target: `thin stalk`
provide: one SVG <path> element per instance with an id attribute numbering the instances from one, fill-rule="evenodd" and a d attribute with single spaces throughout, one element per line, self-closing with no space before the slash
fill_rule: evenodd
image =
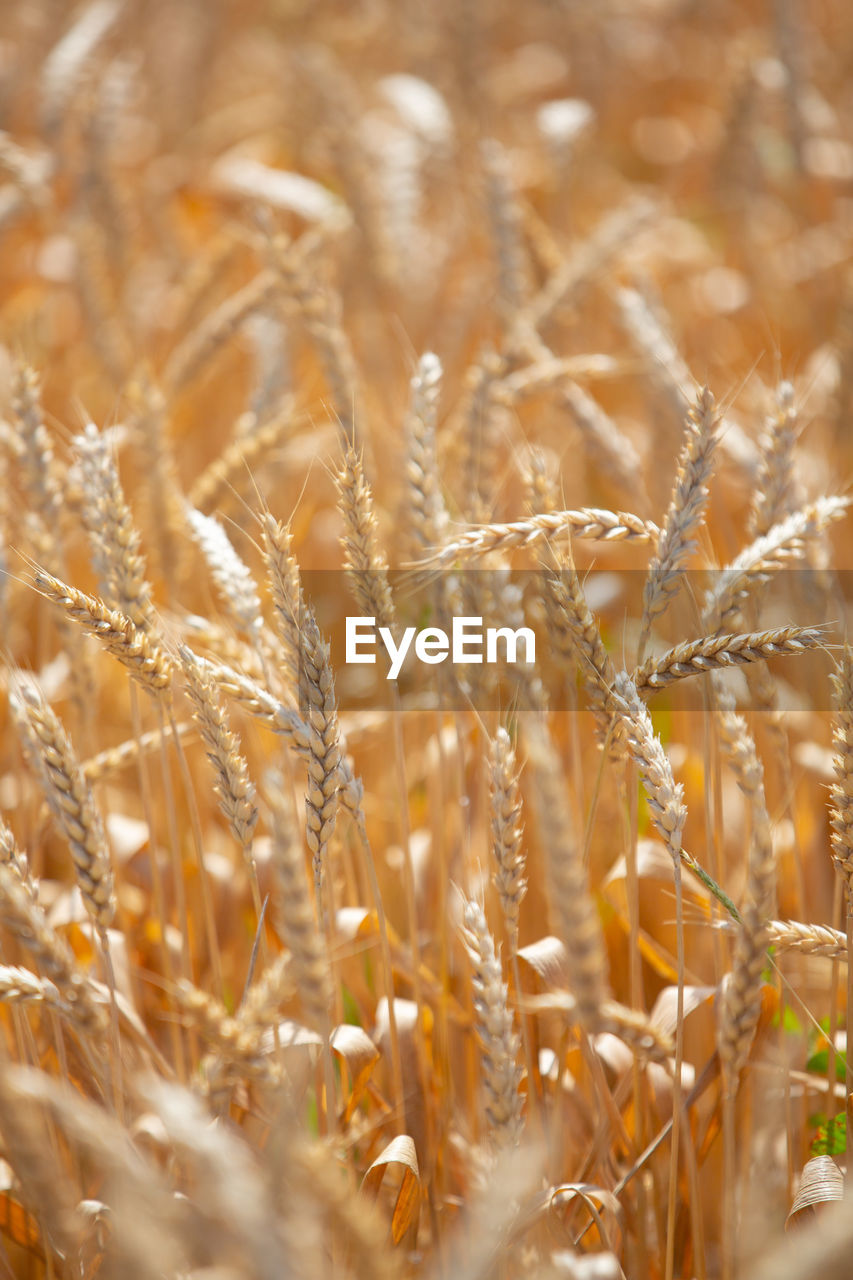
<path id="1" fill-rule="evenodd" d="M 672 1132 L 666 1236 L 666 1280 L 673 1280 L 674 1272 L 675 1220 L 678 1178 L 678 1169 L 682 1084 L 681 1075 L 683 1059 L 685 962 L 682 875 L 681 862 L 677 860 L 674 864 L 678 972 L 675 1072 L 673 1082 L 673 1127 Z"/>
<path id="2" fill-rule="evenodd" d="M 211 966 L 213 974 L 213 984 L 217 994 L 222 998 L 224 991 L 221 958 L 215 924 L 212 899 L 203 856 L 203 841 L 200 821 L 196 804 L 191 775 L 173 713 L 169 710 L 169 724 L 185 790 L 195 853 L 199 875 L 206 935 Z M 164 786 L 166 790 L 167 812 L 174 813 L 174 798 L 171 786 L 171 778 L 164 761 Z M 183 905 L 184 919 L 186 919 L 186 904 L 181 876 L 180 900 Z"/>

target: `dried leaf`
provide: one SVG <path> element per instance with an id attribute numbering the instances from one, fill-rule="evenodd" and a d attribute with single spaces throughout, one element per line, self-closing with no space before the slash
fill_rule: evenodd
<path id="1" fill-rule="evenodd" d="M 379 1057 L 379 1052 L 372 1040 L 359 1026 L 343 1024 L 335 1028 L 331 1037 L 331 1045 L 334 1052 L 346 1066 L 350 1081 L 350 1094 L 343 1114 L 343 1124 L 348 1124 L 365 1091 L 372 1069 Z"/>
<path id="2" fill-rule="evenodd" d="M 832 1157 L 825 1155 L 820 1155 L 809 1160 L 803 1169 L 798 1190 L 786 1221 L 786 1229 L 810 1220 L 825 1205 L 833 1201 L 842 1200 L 844 1191 L 844 1181 L 842 1173 Z"/>
<path id="3" fill-rule="evenodd" d="M 538 940 L 520 949 L 518 955 L 538 976 L 547 987 L 567 989 L 570 984 L 566 948 L 560 939 L 549 935 Z"/>
<path id="4" fill-rule="evenodd" d="M 411 1245 L 415 1242 L 420 1206 L 420 1176 L 414 1140 L 406 1134 L 393 1139 L 367 1170 L 362 1183 L 362 1188 L 375 1202 L 383 1183 L 387 1171 L 392 1164 L 402 1169 L 402 1178 L 396 1198 L 391 1221 L 391 1237 L 395 1245 L 399 1245 L 406 1235 L 411 1233 Z"/>

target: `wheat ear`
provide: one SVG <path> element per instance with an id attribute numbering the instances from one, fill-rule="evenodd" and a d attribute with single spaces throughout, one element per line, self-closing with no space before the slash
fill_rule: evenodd
<path id="1" fill-rule="evenodd" d="M 481 906 L 474 901 L 466 901 L 463 908 L 463 940 L 472 965 L 473 1000 L 480 1042 L 484 1084 L 486 1092 L 486 1113 L 490 1126 L 490 1138 L 497 1149 L 518 1143 L 522 1125 L 521 1101 L 519 1090 L 522 1072 L 517 1063 L 520 1041 L 513 1027 L 513 1019 L 507 1003 L 507 987 L 504 983 L 499 959 Z"/>
<path id="2" fill-rule="evenodd" d="M 577 383 L 565 380 L 561 389 L 560 404 L 568 410 L 581 433 L 586 451 L 602 473 L 622 492 L 646 496 L 642 477 L 642 463 L 632 443 L 609 414 Z"/>
<path id="3" fill-rule="evenodd" d="M 86 909 L 102 936 L 112 923 L 116 907 L 110 858 L 102 821 L 69 739 L 57 716 L 36 687 L 19 676 L 11 681 L 10 704 L 26 750 L 41 778 L 48 803 L 70 847 L 77 878 Z"/>
<path id="4" fill-rule="evenodd" d="M 827 926 L 788 920 L 769 920 L 767 924 L 768 944 L 780 953 L 792 952 L 805 955 L 823 957 L 835 960 L 847 960 L 847 934 Z"/>
<path id="5" fill-rule="evenodd" d="M 813 628 L 787 627 L 752 633 L 709 636 L 675 646 L 658 657 L 649 659 L 632 673 L 632 678 L 640 695 L 645 696 L 689 676 L 754 663 L 774 656 L 795 656 L 826 643 L 825 633 Z"/>
<path id="6" fill-rule="evenodd" d="M 712 470 L 719 420 L 715 410 L 714 398 L 707 388 L 703 388 L 688 412 L 684 444 L 679 462 L 676 482 L 644 588 L 640 648 L 641 652 L 653 621 L 663 613 L 679 588 L 681 575 L 696 544 L 694 536 L 701 522 L 708 496 L 708 483 Z"/>
<path id="7" fill-rule="evenodd" d="M 214 517 L 206 515 L 187 504 L 185 510 L 187 522 L 207 564 L 214 582 L 231 615 L 250 637 L 255 645 L 259 645 L 264 623 L 259 593 L 249 568 L 237 553 L 220 522 Z"/>
<path id="8" fill-rule="evenodd" d="M 20 446 L 19 465 L 32 508 L 40 513 L 49 534 L 61 508 L 61 488 L 50 438 L 45 426 L 40 401 L 40 387 L 38 373 L 28 365 L 19 362 L 14 369 L 12 384 L 12 406 L 17 439 Z"/>
<path id="9" fill-rule="evenodd" d="M 744 719 L 734 711 L 732 698 L 717 685 L 718 723 L 721 744 L 740 788 L 749 800 L 752 816 L 752 833 L 748 861 L 746 893 L 732 959 L 732 969 L 725 985 L 720 1012 L 718 1038 L 724 1084 L 728 1093 L 736 1092 L 738 1077 L 747 1059 L 760 1013 L 762 977 L 768 940 L 767 922 L 773 915 L 775 903 L 775 860 L 764 791 L 763 771 Z"/>
<path id="10" fill-rule="evenodd" d="M 627 240 L 649 221 L 655 211 L 654 205 L 647 199 L 639 197 L 631 199 L 608 215 L 549 278 L 519 318 L 518 327 L 520 331 L 541 329 L 567 302 L 582 283 L 603 267 L 605 263 L 623 248 Z"/>
<path id="11" fill-rule="evenodd" d="M 548 853 L 547 867 L 550 889 L 550 898 L 558 933 L 566 948 L 572 989 L 579 1023 L 590 1035 L 601 1028 L 603 1003 L 608 997 L 606 974 L 606 955 L 600 920 L 590 889 L 582 852 L 577 846 L 572 833 L 573 825 L 567 802 L 564 779 L 558 766 L 556 750 L 543 725 L 532 723 L 527 736 L 542 842 Z"/>
<path id="12" fill-rule="evenodd" d="M 263 517 L 262 528 L 264 555 L 273 607 L 273 621 L 276 635 L 282 650 L 286 672 L 294 683 L 298 682 L 300 656 L 300 622 L 305 609 L 299 567 L 292 548 L 292 537 L 290 527 L 277 521 L 268 511 Z"/>
<path id="13" fill-rule="evenodd" d="M 614 732 L 610 692 L 615 676 L 613 665 L 587 601 L 569 550 L 557 554 L 557 571 L 545 574 L 544 591 L 545 612 L 549 635 L 554 652 L 567 669 L 573 663 L 577 663 L 595 720 L 597 736 L 603 743 L 610 734 L 614 750 L 618 755 L 622 732 L 618 725 Z"/>
<path id="14" fill-rule="evenodd" d="M 354 415 L 359 379 L 357 367 L 350 342 L 342 325 L 342 303 L 339 295 L 328 288 L 324 289 L 311 280 L 305 264 L 308 246 L 325 237 L 328 231 L 314 231 L 311 241 L 305 236 L 305 245 L 299 244 L 276 250 L 276 268 L 283 286 L 295 303 L 317 352 L 330 395 L 332 405 L 344 438 L 352 444 L 355 439 L 355 422 Z"/>
<path id="15" fill-rule="evenodd" d="M 318 915 L 322 920 L 322 880 L 328 847 L 335 825 L 339 801 L 341 754 L 334 683 L 327 646 L 323 642 L 316 622 L 310 613 L 303 622 L 300 679 L 300 693 L 308 733 L 307 750 L 308 786 L 306 801 L 306 832 L 313 863 Z"/>
<path id="16" fill-rule="evenodd" d="M 421 554 L 441 544 L 448 520 L 441 489 L 436 450 L 436 439 L 438 404 L 442 378 L 442 366 L 438 357 L 430 352 L 422 354 L 410 385 L 410 402 L 404 425 L 406 445 L 406 491 L 407 509 L 405 517 L 416 553 Z"/>
<path id="17" fill-rule="evenodd" d="M 853 650 L 845 646 L 838 668 L 831 677 L 835 708 L 835 718 L 833 738 L 835 753 L 834 765 L 835 781 L 831 790 L 831 806 L 830 815 L 832 856 L 845 884 L 848 902 L 853 902 Z"/>
<path id="18" fill-rule="evenodd" d="M 492 744 L 490 763 L 492 851 L 495 863 L 494 880 L 500 899 L 512 955 L 517 951 L 520 907 L 527 890 L 524 855 L 521 846 L 523 827 L 521 817 L 522 809 L 515 755 L 509 735 L 503 727 L 499 727 Z"/>
<path id="19" fill-rule="evenodd" d="M 708 628 L 721 629 L 740 608 L 753 589 L 769 580 L 771 576 L 793 560 L 803 558 L 810 543 L 831 523 L 843 518 L 852 499 L 836 496 L 821 498 L 798 509 L 773 526 L 766 534 L 756 539 L 717 575 L 716 586 L 707 594 L 703 618 Z"/>
<path id="20" fill-rule="evenodd" d="M 61 992 L 70 1021 L 85 1033 L 102 1035 L 107 1025 L 105 1008 L 94 999 L 91 985 L 85 973 L 79 968 L 67 943 L 49 924 L 42 908 L 38 905 L 32 882 L 24 880 L 5 863 L 0 868 L 0 922 L 30 953 L 36 966 Z"/>
<path id="21" fill-rule="evenodd" d="M 749 533 L 755 538 L 767 534 L 774 525 L 790 513 L 794 506 L 795 485 L 794 476 L 794 448 L 799 432 L 799 422 L 794 397 L 794 388 L 790 382 L 784 381 L 777 387 L 775 411 L 768 421 L 760 443 L 760 456 L 748 526 Z"/>
<path id="22" fill-rule="evenodd" d="M 265 269 L 230 296 L 188 333 L 170 355 L 163 374 L 163 383 L 173 394 L 179 392 L 191 382 L 224 344 L 236 334 L 249 316 L 264 308 L 280 290 L 281 284 L 277 273 L 271 269 Z"/>
<path id="23" fill-rule="evenodd" d="M 90 422 L 82 434 L 74 438 L 74 451 L 80 469 L 85 497 L 84 515 L 92 544 L 95 564 L 104 597 L 129 618 L 133 625 L 143 631 L 155 631 L 153 604 L 144 561 L 140 552 L 141 539 L 133 523 L 107 439 Z"/>
<path id="24" fill-rule="evenodd" d="M 296 419 L 293 409 L 289 406 L 259 424 L 249 433 L 232 440 L 225 448 L 195 479 L 189 493 L 189 505 L 207 514 L 217 509 L 233 495 L 234 488 L 242 484 L 246 476 L 252 474 L 263 460 L 269 456 L 295 428 Z"/>
<path id="25" fill-rule="evenodd" d="M 351 444 L 346 444 L 341 467 L 335 477 L 339 500 L 338 504 L 344 521 L 345 531 L 342 541 L 345 567 L 355 600 L 363 615 L 374 618 L 377 625 L 394 629 L 395 620 L 386 559 L 380 547 L 371 489 L 364 475 L 363 458 Z"/>
<path id="26" fill-rule="evenodd" d="M 660 532 L 655 524 L 630 513 L 594 508 L 581 508 L 536 514 L 526 519 L 504 524 L 477 525 L 464 528 L 419 566 L 438 569 L 459 560 L 465 562 L 497 552 L 534 546 L 541 541 L 569 533 L 574 537 L 608 542 L 627 541 L 642 545 L 656 540 Z"/>
<path id="27" fill-rule="evenodd" d="M 35 684 L 16 674 L 10 681 L 9 702 L 26 752 L 40 776 L 48 804 L 70 848 L 77 882 L 85 908 L 97 933 L 112 998 L 112 1010 L 110 1050 L 115 1105 L 120 1114 L 122 1103 L 121 1063 L 115 981 L 110 950 L 108 931 L 115 918 L 116 904 L 112 866 L 103 823 L 90 789 L 63 726 Z"/>
<path id="28" fill-rule="evenodd" d="M 34 901 L 36 897 L 35 887 L 30 878 L 27 859 L 24 853 L 19 849 L 13 833 L 1 816 L 0 819 L 0 863 L 16 874 L 23 885 L 32 891 Z"/>
<path id="29" fill-rule="evenodd" d="M 332 988 L 328 954 L 318 928 L 308 891 L 302 842 L 297 824 L 279 796 L 271 797 L 273 821 L 273 863 L 276 890 L 274 902 L 276 927 L 291 956 L 291 973 L 309 1024 L 323 1034 L 328 1032 Z"/>
<path id="30" fill-rule="evenodd" d="M 106 651 L 118 659 L 133 678 L 148 692 L 159 698 L 169 701 L 172 669 L 170 661 L 160 644 L 149 632 L 138 627 L 122 612 L 108 607 L 100 600 L 86 594 L 39 569 L 35 575 L 34 584 L 41 593 L 59 605 L 68 617 L 97 639 Z"/>
<path id="31" fill-rule="evenodd" d="M 506 324 L 510 323 L 527 300 L 530 290 L 530 271 L 525 256 L 522 234 L 522 217 L 510 173 L 509 157 L 500 143 L 493 139 L 485 139 L 480 148 L 485 180 L 486 201 L 498 270 L 498 303 Z"/>
<path id="32" fill-rule="evenodd" d="M 230 727 L 226 713 L 216 693 L 216 684 L 205 665 L 196 658 L 186 646 L 181 646 L 180 655 L 186 681 L 186 685 L 210 760 L 218 780 L 215 788 L 221 809 L 242 852 L 250 880 L 256 918 L 261 921 L 262 905 L 252 847 L 253 837 L 258 818 L 255 787 L 251 780 L 247 763 L 241 752 L 239 740 Z"/>

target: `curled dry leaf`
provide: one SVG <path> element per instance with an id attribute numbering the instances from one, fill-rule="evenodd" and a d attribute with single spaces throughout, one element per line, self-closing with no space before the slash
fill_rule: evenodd
<path id="1" fill-rule="evenodd" d="M 416 1239 L 420 1205 L 421 1183 L 415 1144 L 412 1138 L 407 1135 L 401 1135 L 392 1140 L 369 1167 L 362 1182 L 362 1191 L 372 1199 L 376 1200 L 390 1168 L 395 1165 L 402 1173 L 394 1204 L 390 1227 L 390 1234 L 394 1244 L 399 1245 L 408 1235 L 413 1246 Z"/>
<path id="2" fill-rule="evenodd" d="M 349 1075 L 350 1089 L 343 1116 L 343 1123 L 348 1125 L 365 1091 L 372 1069 L 381 1054 L 368 1035 L 359 1026 L 343 1024 L 335 1028 L 331 1036 L 332 1050 L 345 1066 Z"/>
<path id="3" fill-rule="evenodd" d="M 833 1158 L 827 1155 L 821 1155 L 811 1158 L 804 1167 L 797 1192 L 786 1222 L 786 1229 L 800 1225 L 813 1217 L 825 1206 L 834 1201 L 842 1200 L 844 1192 L 844 1180 L 841 1171 Z"/>

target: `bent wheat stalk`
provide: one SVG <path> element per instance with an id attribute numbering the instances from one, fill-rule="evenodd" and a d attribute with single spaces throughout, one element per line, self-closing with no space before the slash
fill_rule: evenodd
<path id="1" fill-rule="evenodd" d="M 649 659 L 633 672 L 632 678 L 640 694 L 646 696 L 690 676 L 747 664 L 778 656 L 795 656 L 826 644 L 825 632 L 815 628 L 786 627 L 759 632 L 710 636 L 677 645 L 660 656 Z"/>
<path id="2" fill-rule="evenodd" d="M 417 568 L 436 569 L 450 565 L 457 561 L 468 562 L 495 552 L 528 547 L 561 534 L 571 533 L 574 537 L 608 542 L 625 541 L 643 545 L 657 540 L 660 531 L 655 524 L 630 513 L 594 508 L 583 508 L 538 514 L 515 522 L 471 526 L 464 529 L 431 556 L 418 564 Z"/>

